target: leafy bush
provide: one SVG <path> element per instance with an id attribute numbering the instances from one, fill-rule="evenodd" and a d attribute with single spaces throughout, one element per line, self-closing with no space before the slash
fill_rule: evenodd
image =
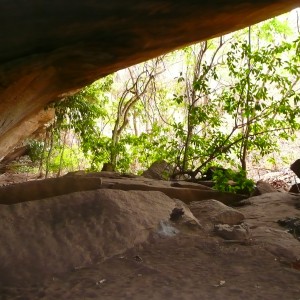
<path id="1" fill-rule="evenodd" d="M 249 195 L 254 189 L 255 185 L 253 180 L 249 179 L 247 179 L 245 170 L 234 171 L 231 169 L 216 169 L 214 172 L 213 176 L 213 180 L 214 184 L 213 188 L 219 191 L 225 192 L 229 192 Z"/>
<path id="2" fill-rule="evenodd" d="M 42 157 L 44 147 L 43 142 L 36 140 L 30 140 L 29 143 L 30 148 L 29 152 L 29 156 L 31 160 L 34 163 L 39 163 Z"/>

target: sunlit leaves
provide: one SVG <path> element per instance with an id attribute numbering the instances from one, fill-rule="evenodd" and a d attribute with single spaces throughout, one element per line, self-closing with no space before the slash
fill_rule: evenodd
<path id="1" fill-rule="evenodd" d="M 239 34 L 239 38 L 224 38 L 216 39 L 185 48 L 181 53 L 186 65 L 176 68 L 177 73 L 164 86 L 155 79 L 156 86 L 150 84 L 142 101 L 138 101 L 127 116 L 129 124 L 119 137 L 118 143 L 113 144 L 109 135 L 116 121 L 122 90 L 114 86 L 114 79 L 112 75 L 96 82 L 78 93 L 55 104 L 57 133 L 61 130 L 73 130 L 81 142 L 81 149 L 90 160 L 93 169 L 97 169 L 104 162 L 109 160 L 111 151 L 118 154 L 117 169 L 123 171 L 133 170 L 135 165 L 143 168 L 148 166 L 156 159 L 166 159 L 176 164 L 179 169 L 184 171 L 198 167 L 203 168 L 217 161 L 222 161 L 226 164 L 231 161 L 243 160 L 246 152 L 256 150 L 261 156 L 275 150 L 277 138 L 291 138 L 294 131 L 299 129 L 300 103 L 299 89 L 300 49 L 300 37 L 292 43 L 288 41 L 274 42 L 275 37 L 280 37 L 289 34 L 290 30 L 285 22 L 274 20 L 263 25 L 256 25 L 250 32 Z M 151 72 L 151 62 L 134 69 L 139 77 L 138 70 L 144 70 L 148 66 Z M 108 135 L 98 128 L 100 120 L 107 127 Z M 138 84 L 145 85 L 149 72 L 145 76 L 141 76 Z M 131 90 L 123 100 L 128 101 L 135 91 Z M 173 55 L 177 59 L 180 52 L 176 51 Z M 137 131 L 138 126 L 143 129 Z"/>

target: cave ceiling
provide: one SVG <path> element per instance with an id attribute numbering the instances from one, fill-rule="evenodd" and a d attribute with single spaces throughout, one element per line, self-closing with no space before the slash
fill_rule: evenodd
<path id="1" fill-rule="evenodd" d="M 1 27 L 0 36 L 0 158 L 14 146 L 16 142 L 30 133 L 34 128 L 29 129 L 32 121 L 47 104 L 110 73 L 184 46 L 190 44 L 236 30 L 288 11 L 300 5 L 300 0 L 247 0 L 213 0 L 209 1 L 191 0 L 158 0 L 152 1 L 130 0 L 112 0 L 108 1 L 92 0 L 54 0 L 50 1 L 42 0 L 2 0 L 0 12 Z M 44 120 L 37 120 L 39 125 Z"/>

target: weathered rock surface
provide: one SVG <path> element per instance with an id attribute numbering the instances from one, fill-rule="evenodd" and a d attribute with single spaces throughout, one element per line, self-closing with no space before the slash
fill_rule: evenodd
<path id="1" fill-rule="evenodd" d="M 176 205 L 181 205 L 160 192 L 123 191 L 101 189 L 103 190 L 79 192 L 38 201 L 27 202 L 8 206 L 0 205 L 0 241 L 1 245 L 0 252 L 0 283 L 4 284 L 33 282 L 54 274 L 61 273 L 88 266 L 96 262 L 123 252 L 127 249 L 147 240 L 151 232 L 154 233 L 159 230 L 161 221 L 168 222 L 170 213 Z M 189 208 L 185 207 L 186 213 Z"/>
<path id="2" fill-rule="evenodd" d="M 254 243 L 259 243 L 266 249 L 278 257 L 283 261 L 296 261 L 300 259 L 300 244 L 296 237 L 294 236 L 278 224 L 278 220 L 287 218 L 288 217 L 300 217 L 300 211 L 295 208 L 296 204 L 300 202 L 300 197 L 286 193 L 269 193 L 258 196 L 249 198 L 250 205 L 239 208 L 238 210 L 245 215 L 245 222 L 249 225 L 251 232 L 251 237 Z"/>
<path id="3" fill-rule="evenodd" d="M 12 145 L 10 139 L 16 140 L 25 135 L 23 123 L 29 120 L 49 103 L 64 96 L 105 75 L 180 47 L 238 29 L 290 10 L 300 5 L 298 0 L 270 0 L 260 1 L 230 0 L 225 2 L 211 1 L 177 0 L 179 1 L 163 0 L 142 2 L 134 0 L 127 1 L 113 0 L 108 2 L 79 0 L 75 2 L 67 0 L 41 1 L 22 1 L 14 2 L 6 0 L 1 3 L 0 17 L 1 21 L 0 45 L 0 158 L 8 153 L 6 144 Z"/>
<path id="4" fill-rule="evenodd" d="M 295 270 L 284 271 L 285 277 L 297 270 L 300 259 L 300 242 L 294 236 L 278 224 L 278 220 L 291 217 L 300 218 L 300 211 L 296 209 L 296 204 L 300 203 L 299 197 L 285 193 L 271 193 L 249 198 L 250 205 L 235 209 L 232 219 L 228 218 L 227 211 L 232 213 L 232 209 L 214 200 L 206 201 L 206 209 L 198 210 L 201 201 L 192 202 L 188 205 L 176 199 L 172 199 L 160 191 L 147 191 L 146 187 L 170 189 L 171 182 L 166 182 L 141 178 L 115 178 L 116 174 L 109 172 L 103 172 L 101 189 L 71 193 L 71 190 L 60 190 L 69 194 L 33 201 L 9 205 L 0 205 L 0 283 L 4 285 L 16 285 L 24 289 L 33 283 L 37 286 L 42 279 L 51 276 L 50 286 L 54 276 L 63 286 L 66 279 L 75 288 L 63 299 L 74 299 L 74 289 L 78 290 L 77 281 L 83 284 L 80 289 L 96 287 L 98 296 L 100 281 L 107 278 L 115 288 L 115 284 L 124 277 L 124 265 L 132 267 L 129 273 L 134 282 L 141 276 L 140 280 L 154 280 L 153 285 L 157 285 L 158 268 L 159 264 L 167 265 L 170 278 L 179 275 L 181 268 L 187 265 L 184 274 L 190 269 L 195 276 L 211 276 L 213 281 L 220 280 L 220 270 L 227 270 L 226 282 L 230 282 L 238 260 L 244 263 L 237 268 L 243 271 L 235 273 L 233 288 L 236 296 L 236 279 L 244 276 L 240 285 L 243 289 L 245 284 L 249 279 L 249 269 L 250 265 L 272 267 L 276 266 L 276 277 L 280 282 L 283 271 L 282 265 Z M 78 180 L 101 180 L 93 173 L 91 177 L 84 173 L 80 175 L 68 175 L 64 179 L 74 183 Z M 93 272 L 84 279 L 80 276 L 75 280 L 79 273 L 88 271 L 89 267 L 97 268 L 97 277 Z M 185 213 L 180 217 L 171 222 L 170 215 L 175 208 Z M 144 191 L 129 190 L 130 185 L 135 181 L 136 186 L 143 184 Z M 117 277 L 110 277 L 110 271 L 104 268 L 106 261 L 110 270 L 117 267 Z M 245 221 L 239 225 L 215 224 L 225 222 L 230 223 L 235 217 L 235 222 Z M 123 185 L 128 190 L 124 191 L 118 189 L 117 183 L 124 179 Z M 214 272 L 208 273 L 209 266 L 214 266 Z M 55 276 L 68 271 L 65 277 Z M 40 298 L 42 294 L 36 297 L 27 297 L 27 299 Z M 176 187 L 175 191 L 188 189 Z M 129 286 L 127 281 L 120 286 Z M 134 256 L 130 254 L 133 246 Z M 164 273 L 159 279 L 166 278 Z M 201 193 L 200 189 L 191 189 Z M 218 299 L 224 299 L 222 293 Z M 56 295 L 62 295 L 55 290 Z M 20 293 L 14 299 L 19 299 Z M 265 298 L 277 299 L 270 296 Z M 266 276 L 268 282 L 270 276 Z M 83 299 L 82 295 L 77 299 Z"/>
<path id="5" fill-rule="evenodd" d="M 215 225 L 218 224 L 236 225 L 241 223 L 245 217 L 242 213 L 237 210 L 230 207 L 216 200 L 210 199 L 209 200 L 199 201 L 189 203 L 189 207 L 194 216 L 198 219 L 201 224 L 205 224 L 207 230 L 213 230 Z"/>
<path id="6" fill-rule="evenodd" d="M 248 225 L 244 223 L 240 225 L 231 225 L 233 226 L 226 224 L 219 224 L 215 225 L 214 230 L 216 234 L 225 239 L 228 240 L 234 241 L 249 242 L 249 241 L 251 237 L 251 233 Z"/>
<path id="7" fill-rule="evenodd" d="M 287 217 L 287 218 L 279 220 L 278 219 L 278 224 L 282 226 L 287 229 L 289 233 L 291 233 L 296 239 L 297 237 L 300 242 L 300 218 L 298 217 Z"/>
<path id="8" fill-rule="evenodd" d="M 274 255 L 281 261 L 289 264 L 300 260 L 300 242 L 295 239 L 291 234 L 281 228 L 276 229 L 267 225 L 267 226 L 250 227 L 251 231 L 251 237 L 254 243 L 259 244 Z"/>
<path id="9" fill-rule="evenodd" d="M 179 187 L 173 187 L 171 181 L 154 180 L 142 177 L 134 177 L 130 178 L 113 172 L 83 173 L 85 172 L 77 173 L 58 178 L 52 178 L 43 180 L 31 181 L 0 187 L 0 204 L 11 204 L 41 199 L 70 193 L 78 191 L 100 189 L 115 189 L 127 191 L 133 190 L 148 191 L 159 191 L 174 199 L 178 199 L 188 204 L 193 201 L 199 201 L 214 198 L 226 204 L 235 204 L 244 199 L 245 195 L 239 195 L 231 193 L 225 193 L 209 189 L 204 186 L 195 184 L 186 188 L 184 184 Z"/>
<path id="10" fill-rule="evenodd" d="M 276 188 L 275 188 L 269 183 L 265 181 L 260 180 L 256 183 L 256 187 L 254 191 L 252 196 L 256 196 L 261 195 L 267 193 L 278 192 Z"/>
<path id="11" fill-rule="evenodd" d="M 224 206 L 225 205 L 213 200 L 209 200 L 198 202 L 192 202 L 189 206 L 192 213 L 197 218 L 204 229 L 208 232 L 214 232 L 219 236 L 227 240 L 235 240 L 238 242 L 245 242 L 260 245 L 277 257 L 285 263 L 296 262 L 300 260 L 300 244 L 297 235 L 289 232 L 289 230 L 282 227 L 278 224 L 278 220 L 291 218 L 296 219 L 300 218 L 300 212 L 296 207 L 300 202 L 300 197 L 286 193 L 267 193 L 262 195 L 250 198 L 246 200 L 249 205 L 232 210 L 232 208 Z M 237 225 L 230 224 L 230 220 L 235 220 Z M 222 211 L 227 213 L 222 216 Z M 239 220 L 244 223 L 238 224 Z"/>
<path id="12" fill-rule="evenodd" d="M 292 195 L 288 193 L 269 193 L 258 196 L 252 197 L 246 200 L 250 205 L 245 206 L 237 209 L 246 216 L 245 221 L 251 225 L 254 221 L 256 226 L 260 225 L 265 225 L 267 224 L 272 227 L 280 229 L 280 227 L 277 223 L 277 220 L 282 219 L 290 215 L 291 211 L 295 211 L 300 217 L 300 211 L 295 210 L 295 204 L 299 202 L 299 196 Z M 277 219 L 273 219 L 275 215 Z"/>
<path id="13" fill-rule="evenodd" d="M 20 141 L 22 141 L 29 137 L 34 138 L 38 138 L 40 131 L 45 130 L 44 125 L 49 122 L 53 120 L 54 116 L 54 110 L 50 109 L 45 110 L 43 109 L 37 112 L 33 115 L 26 116 L 23 121 L 15 126 L 14 130 L 0 135 L 0 162 L 3 158 L 3 157 L 12 151 L 16 145 L 18 145 Z M 0 121 L 1 119 L 1 106 L 2 108 L 1 99 L 1 95 L 0 98 Z M 10 117 L 15 116 L 12 111 Z M 1 83 L 0 85 L 0 96 L 1 94 Z M 11 105 L 17 105 L 15 102 Z M 0 129 L 1 127 L 1 120 L 0 122 Z M 12 110 L 16 110 L 16 107 Z"/>
<path id="14" fill-rule="evenodd" d="M 164 160 L 160 160 L 162 161 L 156 161 L 146 170 L 142 173 L 142 176 L 146 178 L 156 179 L 161 180 L 165 179 L 165 180 L 169 178 L 172 171 L 172 167 Z"/>
<path id="15" fill-rule="evenodd" d="M 94 190 L 98 189 L 102 187 L 102 183 L 100 178 L 90 178 L 75 176 L 77 177 L 68 177 L 52 178 L 41 180 L 35 181 L 31 181 L 0 187 L 0 204 L 6 204 L 8 205 L 47 198 L 81 191 Z"/>

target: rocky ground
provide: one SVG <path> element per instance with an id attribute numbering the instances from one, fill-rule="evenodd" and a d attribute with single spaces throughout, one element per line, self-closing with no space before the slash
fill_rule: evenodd
<path id="1" fill-rule="evenodd" d="M 24 181 L 19 174 L 1 174 L 0 179 L 3 186 L 0 190 L 0 244 L 0 269 L 1 299 L 168 299 L 296 299 L 300 299 L 300 245 L 298 227 L 282 227 L 292 223 L 287 221 L 300 219 L 300 196 L 282 191 L 274 191 L 246 199 L 242 197 L 217 192 L 198 184 L 147 179 L 143 177 L 127 176 L 106 172 L 89 174 L 74 174 L 58 179 L 38 182 L 34 176 L 27 176 L 28 183 L 11 185 L 11 183 Z"/>

